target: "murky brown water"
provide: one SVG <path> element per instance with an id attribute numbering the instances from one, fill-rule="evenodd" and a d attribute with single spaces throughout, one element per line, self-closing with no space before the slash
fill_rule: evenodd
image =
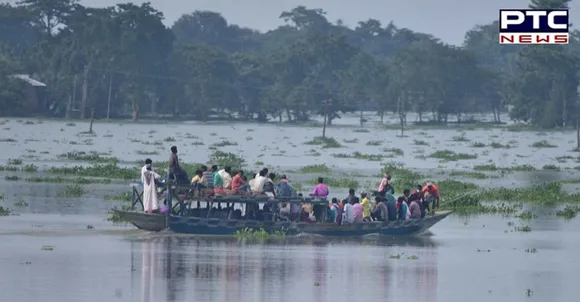
<path id="1" fill-rule="evenodd" d="M 580 220 L 567 221 L 555 218 L 553 209 L 529 208 L 540 217 L 529 222 L 507 217 L 485 215 L 470 217 L 450 216 L 432 229 L 433 236 L 417 239 L 368 238 L 338 239 L 315 237 L 302 237 L 257 242 L 145 233 L 126 226 L 116 226 L 106 221 L 106 211 L 116 203 L 104 200 L 104 195 L 114 195 L 127 190 L 127 183 L 85 186 L 90 191 L 81 198 L 62 198 L 57 196 L 66 185 L 4 181 L 0 183 L 0 192 L 5 194 L 3 203 L 21 216 L 0 217 L 0 301 L 92 302 L 115 301 L 336 301 L 440 301 L 448 302 L 529 301 L 574 301 L 577 296 L 576 274 L 580 268 L 578 231 Z M 434 175 L 439 173 L 431 169 L 444 171 L 492 162 L 504 166 L 529 164 L 539 167 L 552 163 L 569 169 L 578 163 L 558 164 L 554 157 L 575 154 L 570 152 L 574 145 L 574 133 L 553 134 L 508 132 L 499 129 L 465 131 L 471 142 L 457 142 L 451 139 L 461 133 L 455 130 L 423 132 L 415 129 L 394 145 L 366 146 L 367 141 L 381 139 L 392 141 L 398 132 L 393 130 L 374 130 L 370 133 L 355 133 L 352 128 L 329 128 L 329 134 L 340 141 L 358 138 L 358 144 L 345 143 L 342 149 L 321 150 L 321 157 L 305 156 L 311 147 L 301 143 L 320 134 L 320 129 L 303 127 L 294 128 L 257 125 L 207 126 L 182 125 L 96 124 L 97 137 L 78 137 L 77 132 L 86 131 L 85 125 L 67 126 L 63 123 L 46 121 L 42 124 L 28 125 L 13 120 L 3 125 L 0 138 L 13 137 L 17 143 L 0 142 L 3 160 L 29 155 L 22 160 L 42 166 L 69 164 L 54 160 L 58 154 L 74 150 L 108 152 L 126 161 L 139 159 L 138 151 L 160 151 L 155 160 L 165 160 L 169 142 L 156 146 L 130 141 L 133 137 L 151 141 L 162 140 L 173 132 L 181 141 L 187 132 L 205 136 L 188 142 L 203 140 L 206 146 L 181 147 L 183 161 L 206 162 L 210 144 L 226 139 L 237 142 L 238 146 L 225 147 L 225 151 L 243 153 L 250 165 L 262 160 L 268 166 L 292 169 L 304 165 L 324 163 L 371 176 L 377 173 L 381 163 L 331 157 L 333 153 L 380 153 L 382 148 L 409 146 L 413 139 L 428 140 L 433 146 L 409 148 L 404 156 L 391 159 Z M 508 180 L 490 179 L 476 182 L 488 186 L 531 185 L 542 180 L 572 177 L 571 170 L 560 173 L 542 171 L 532 174 L 516 174 Z M 442 163 L 432 159 L 416 159 L 419 154 L 427 154 L 438 149 L 452 149 L 457 152 L 478 153 L 478 160 Z M 507 143 L 517 141 L 513 149 L 469 148 L 474 141 Z M 547 138 L 558 148 L 532 149 L 529 144 Z M 531 226 L 531 232 L 517 232 L 515 226 Z M 14 205 L 22 199 L 29 205 L 20 209 Z M 356 117 L 336 121 L 342 123 L 356 123 Z M 345 189 L 332 189 L 333 193 L 344 194 Z M 208 135 L 212 130 L 220 133 L 214 136 Z M 89 138 L 92 144 L 81 144 Z M 399 254 L 401 259 L 390 259 Z"/>

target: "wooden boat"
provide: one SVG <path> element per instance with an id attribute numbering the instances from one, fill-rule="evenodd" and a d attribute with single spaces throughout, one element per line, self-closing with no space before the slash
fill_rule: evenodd
<path id="1" fill-rule="evenodd" d="M 113 210 L 119 218 L 125 221 L 129 222 L 139 229 L 147 231 L 158 232 L 166 229 L 167 215 L 158 213 L 148 214 L 142 211 L 138 211 L 132 210 L 128 211 L 113 209 Z"/>
<path id="2" fill-rule="evenodd" d="M 193 217 L 171 216 L 169 220 L 169 229 L 177 233 L 211 235 L 233 235 L 240 231 L 255 229 L 263 229 L 267 232 L 282 232 L 287 235 L 309 234 L 327 236 L 362 236 L 374 234 L 394 236 L 408 235 L 418 235 L 425 232 L 434 225 L 452 213 L 452 211 L 442 211 L 433 215 L 429 215 L 422 219 L 413 219 L 398 221 L 355 223 L 338 225 L 334 223 L 314 223 L 279 221 L 269 221 L 241 220 L 210 218 Z"/>
<path id="3" fill-rule="evenodd" d="M 172 215 L 160 214 L 148 214 L 134 210 L 136 204 L 141 202 L 141 195 L 136 186 L 133 186 L 133 195 L 132 210 L 128 211 L 116 210 L 119 217 L 131 223 L 139 229 L 156 232 L 169 228 L 172 231 L 178 233 L 208 235 L 234 235 L 236 232 L 255 229 L 263 229 L 267 232 L 282 232 L 287 235 L 308 234 L 327 236 L 361 236 L 375 234 L 394 236 L 405 235 L 417 235 L 425 232 L 434 225 L 449 215 L 453 211 L 442 211 L 424 218 L 400 221 L 370 222 L 338 225 L 334 223 L 326 222 L 326 218 L 328 203 L 327 199 L 297 198 L 281 198 L 241 196 L 218 196 L 211 198 L 194 198 L 186 194 L 181 196 L 175 193 L 179 187 L 174 187 L 169 199 L 169 203 L 174 210 Z M 262 213 L 260 219 L 245 219 L 248 215 L 244 217 L 233 215 L 237 206 L 238 214 L 250 208 L 259 209 L 259 206 L 266 204 L 277 210 L 280 204 L 311 204 L 317 217 L 317 222 L 295 222 L 284 219 L 275 211 Z M 171 200 L 175 197 L 179 202 L 173 206 Z M 201 207 L 201 203 L 206 203 L 205 207 Z M 188 186 L 185 190 L 192 190 Z M 191 202 L 184 202 L 187 198 Z M 196 206 L 192 208 L 194 202 Z"/>

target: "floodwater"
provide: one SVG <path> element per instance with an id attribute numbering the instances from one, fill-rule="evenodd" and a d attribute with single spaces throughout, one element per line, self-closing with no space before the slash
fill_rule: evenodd
<path id="1" fill-rule="evenodd" d="M 258 242 L 149 233 L 116 229 L 89 217 L 48 215 L 18 216 L 0 218 L 0 301 L 100 302 L 105 301 L 295 301 L 443 301 L 447 302 L 530 301 L 573 301 L 577 294 L 576 276 L 580 265 L 577 255 L 580 245 L 577 239 L 578 222 L 540 218 L 523 224 L 531 227 L 531 232 L 518 232 L 513 229 L 521 224 L 518 220 L 493 216 L 461 217 L 452 215 L 432 229 L 433 236 L 411 239 L 376 238 L 336 239 L 317 237 L 299 237 Z M 40 222 L 43 226 L 34 228 L 31 224 Z M 87 229 L 86 223 L 93 223 L 95 228 Z"/>
<path id="2" fill-rule="evenodd" d="M 482 215 L 466 217 L 453 214 L 432 228 L 432 236 L 399 239 L 374 237 L 342 239 L 303 236 L 262 242 L 220 238 L 178 236 L 167 233 L 154 234 L 135 230 L 129 225 L 115 225 L 106 221 L 107 210 L 117 203 L 103 199 L 128 190 L 128 182 L 85 186 L 89 191 L 81 198 L 57 197 L 66 184 L 34 183 L 3 181 L 0 186 L 4 199 L 1 203 L 20 215 L 0 217 L 0 301 L 92 302 L 113 301 L 303 301 L 443 301 L 447 302 L 530 301 L 573 301 L 576 297 L 576 274 L 580 268 L 578 231 L 580 220 L 556 219 L 554 209 L 525 207 L 540 217 L 529 221 L 509 217 Z M 207 162 L 211 144 L 227 140 L 238 144 L 221 149 L 242 155 L 250 166 L 270 166 L 278 170 L 296 170 L 299 166 L 324 163 L 343 171 L 356 171 L 375 178 L 381 163 L 347 158 L 334 158 L 333 153 L 385 154 L 383 148 L 402 148 L 406 154 L 383 160 L 398 162 L 434 175 L 454 169 L 468 169 L 474 165 L 493 162 L 499 166 L 555 164 L 564 171 L 514 174 L 507 184 L 505 179 L 478 180 L 488 185 L 529 185 L 542 180 L 575 177 L 578 153 L 570 152 L 575 146 L 575 132 L 511 132 L 499 129 L 408 131 L 409 137 L 398 138 L 399 131 L 370 127 L 368 133 L 355 132 L 358 116 L 347 116 L 328 129 L 327 134 L 344 145 L 339 149 L 323 149 L 303 143 L 321 134 L 321 128 L 246 124 L 203 125 L 195 123 L 169 124 L 95 123 L 96 137 L 79 133 L 89 129 L 86 123 L 69 124 L 53 121 L 27 123 L 15 120 L 4 121 L 0 128 L 1 161 L 18 158 L 41 167 L 81 164 L 56 159 L 59 154 L 72 151 L 107 153 L 129 163 L 146 157 L 165 162 L 170 145 L 179 146 L 182 162 Z M 444 163 L 424 156 L 442 149 L 479 155 L 477 159 Z M 471 148 L 473 142 L 511 144 L 511 149 Z M 532 143 L 548 140 L 555 148 L 531 148 Z M 427 141 L 431 146 L 413 146 L 413 140 Z M 381 146 L 366 145 L 373 140 L 384 140 Z M 144 151 L 158 151 L 158 155 L 138 155 Z M 522 226 L 530 226 L 531 232 L 517 231 Z M 454 137 L 463 136 L 471 141 L 456 141 Z M 0 177 L 19 174 L 5 171 Z M 18 207 L 18 201 L 25 201 L 28 206 Z M 321 156 L 312 156 L 311 149 L 315 149 Z M 562 162 L 561 156 L 576 158 Z M 177 142 L 163 141 L 172 136 Z M 569 190 L 579 190 L 574 184 Z"/>

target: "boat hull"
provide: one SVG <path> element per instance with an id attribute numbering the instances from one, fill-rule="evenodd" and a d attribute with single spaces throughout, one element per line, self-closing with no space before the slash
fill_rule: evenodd
<path id="1" fill-rule="evenodd" d="M 425 232 L 434 225 L 452 213 L 452 211 L 444 211 L 422 219 L 413 219 L 402 221 L 380 222 L 374 222 L 350 224 L 338 225 L 330 223 L 306 223 L 246 221 L 247 220 L 232 220 L 192 217 L 171 216 L 169 222 L 169 227 L 172 231 L 177 233 L 207 235 L 234 235 L 236 232 L 248 229 L 258 229 L 262 228 L 267 232 L 283 232 L 288 235 L 309 234 L 327 236 L 362 236 L 376 234 L 391 236 L 400 236 L 419 235 Z"/>
<path id="2" fill-rule="evenodd" d="M 154 232 L 158 232 L 162 230 L 166 229 L 166 214 L 156 214 L 158 213 L 149 214 L 141 212 L 131 211 L 114 210 L 119 217 L 125 221 L 129 222 L 139 229 Z"/>

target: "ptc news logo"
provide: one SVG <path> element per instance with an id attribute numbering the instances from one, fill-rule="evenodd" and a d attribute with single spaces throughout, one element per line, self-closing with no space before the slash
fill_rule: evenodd
<path id="1" fill-rule="evenodd" d="M 569 44 L 569 17 L 568 10 L 546 10 L 524 9 L 505 9 L 500 10 L 499 23 L 499 44 Z"/>

